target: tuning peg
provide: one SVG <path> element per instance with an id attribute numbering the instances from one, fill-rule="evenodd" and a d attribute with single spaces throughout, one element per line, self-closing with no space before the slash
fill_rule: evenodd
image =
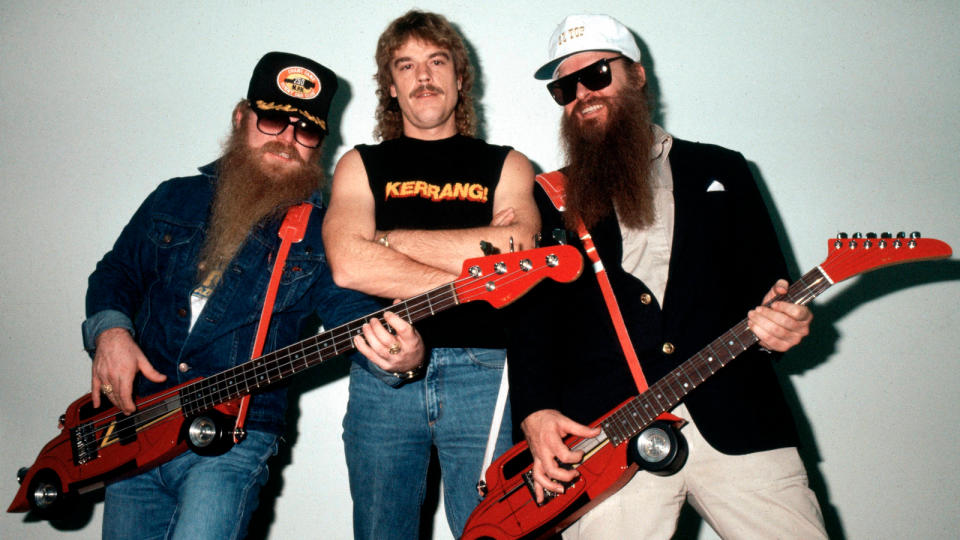
<path id="1" fill-rule="evenodd" d="M 917 231 L 915 231 L 910 233 L 910 238 L 913 239 L 921 238 L 921 233 Z"/>
<path id="2" fill-rule="evenodd" d="M 888 232 L 885 232 L 881 233 L 881 238 L 892 238 L 892 234 Z"/>
<path id="3" fill-rule="evenodd" d="M 877 238 L 877 234 L 873 232 L 869 232 L 866 234 L 866 238 L 870 239 L 874 239 Z"/>
<path id="4" fill-rule="evenodd" d="M 859 239 L 863 238 L 863 234 L 859 232 L 855 232 L 852 237 L 854 239 Z"/>
<path id="5" fill-rule="evenodd" d="M 837 234 L 837 238 L 840 239 L 846 239 L 848 238 L 848 234 L 844 232 L 840 232 Z"/>
<path id="6" fill-rule="evenodd" d="M 512 236 L 512 234 L 509 238 L 509 252 L 511 253 L 515 252 L 514 240 Z"/>
<path id="7" fill-rule="evenodd" d="M 906 237 L 906 233 L 902 231 L 901 231 L 896 234 L 896 238 L 900 238 L 901 239 Z"/>
<path id="8" fill-rule="evenodd" d="M 539 248 L 541 243 L 542 236 L 540 232 L 538 232 L 533 235 L 533 240 L 534 246 L 535 248 Z"/>

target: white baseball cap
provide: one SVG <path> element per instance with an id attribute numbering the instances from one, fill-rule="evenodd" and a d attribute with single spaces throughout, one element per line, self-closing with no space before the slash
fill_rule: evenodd
<path id="1" fill-rule="evenodd" d="M 534 75 L 535 79 L 549 80 L 554 78 L 557 68 L 568 56 L 585 51 L 613 51 L 618 52 L 635 62 L 640 60 L 641 54 L 632 33 L 621 23 L 609 15 L 599 14 L 577 14 L 567 16 L 553 32 L 548 51 L 549 61 L 537 70 Z"/>

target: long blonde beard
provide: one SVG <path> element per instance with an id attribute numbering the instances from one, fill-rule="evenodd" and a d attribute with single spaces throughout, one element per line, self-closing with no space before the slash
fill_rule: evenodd
<path id="1" fill-rule="evenodd" d="M 218 178 L 208 228 L 208 234 L 199 256 L 197 269 L 200 282 L 212 272 L 221 272 L 238 252 L 255 226 L 281 217 L 289 207 L 302 201 L 321 185 L 323 174 L 318 161 L 303 162 L 295 148 L 278 141 L 271 141 L 256 149 L 249 147 L 245 119 L 234 130 L 226 144 L 224 154 L 219 163 Z M 292 171 L 266 165 L 262 156 L 269 151 L 285 151 L 299 161 L 300 166 Z"/>

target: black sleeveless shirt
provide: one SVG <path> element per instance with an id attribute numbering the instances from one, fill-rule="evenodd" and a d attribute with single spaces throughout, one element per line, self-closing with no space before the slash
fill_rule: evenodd
<path id="1" fill-rule="evenodd" d="M 510 147 L 490 145 L 481 140 L 460 135 L 445 139 L 430 141 L 402 137 L 373 145 L 356 145 L 364 165 L 375 202 L 375 220 L 377 230 L 412 229 L 437 230 L 487 226 L 492 221 L 494 194 Z M 506 345 L 500 314 L 484 302 L 478 301 L 458 306 L 416 324 L 428 347 L 485 347 L 502 348 Z M 483 256 L 478 245 L 476 256 Z"/>

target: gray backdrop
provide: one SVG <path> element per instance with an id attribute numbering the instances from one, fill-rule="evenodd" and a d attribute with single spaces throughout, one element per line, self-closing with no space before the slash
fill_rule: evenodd
<path id="1" fill-rule="evenodd" d="M 14 476 L 56 432 L 56 420 L 68 403 L 89 390 L 89 363 L 79 340 L 86 278 L 143 198 L 163 179 L 190 173 L 218 155 L 233 104 L 244 95 L 253 64 L 268 50 L 284 50 L 313 57 L 336 71 L 342 80 L 327 151 L 328 169 L 352 145 L 372 141 L 374 52 L 378 33 L 409 6 L 377 2 L 31 2 L 0 1 L 0 118 L 3 142 L 0 146 L 0 335 L 4 376 L 0 388 L 0 502 L 7 505 L 16 491 Z M 737 148 L 750 160 L 768 198 L 796 276 L 824 260 L 828 238 L 840 231 L 921 231 L 960 246 L 958 164 L 960 115 L 959 4 L 954 1 L 904 2 L 701 2 L 607 1 L 593 7 L 618 17 L 640 36 L 649 77 L 660 95 L 660 122 L 676 136 Z M 806 443 L 803 453 L 833 536 L 856 538 L 954 538 L 960 535 L 959 372 L 957 364 L 959 267 L 953 260 L 882 270 L 836 287 L 817 302 L 813 336 L 779 364 Z M 584 9 L 581 2 L 556 0 L 548 2 L 419 2 L 419 7 L 444 13 L 461 28 L 478 60 L 486 137 L 523 151 L 541 171 L 559 166 L 556 137 L 559 110 L 531 74 L 545 57 L 548 36 L 564 14 Z M 349 538 L 351 507 L 340 438 L 346 393 L 343 364 L 298 380 L 288 445 L 274 466 L 268 499 L 254 529 L 256 536 Z M 92 516 L 55 526 L 6 513 L 0 519 L 0 538 L 97 538 L 100 533 L 98 504 Z M 690 519 L 679 536 L 714 537 L 708 527 Z M 434 538 L 450 538 L 440 511 Z"/>

